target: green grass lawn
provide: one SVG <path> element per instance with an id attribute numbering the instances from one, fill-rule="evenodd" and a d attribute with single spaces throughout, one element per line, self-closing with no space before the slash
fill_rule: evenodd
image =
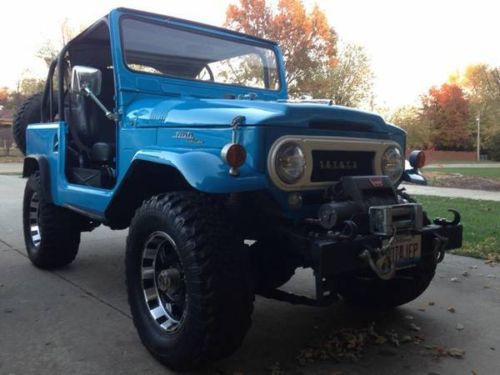
<path id="1" fill-rule="evenodd" d="M 496 167 L 487 167 L 475 168 L 471 167 L 467 168 L 459 168 L 447 167 L 445 168 L 424 168 L 423 171 L 424 173 L 428 172 L 449 173 L 457 173 L 461 174 L 465 176 L 471 176 L 491 178 L 500 180 L 500 168 Z"/>
<path id="2" fill-rule="evenodd" d="M 438 217 L 445 217 L 452 218 L 452 214 L 446 211 L 450 207 L 458 210 L 461 214 L 464 231 L 464 244 L 462 248 L 455 251 L 453 253 L 481 258 L 500 260 L 500 202 L 455 198 L 449 198 L 429 196 L 414 196 L 420 204 L 421 203 L 431 219 Z"/>

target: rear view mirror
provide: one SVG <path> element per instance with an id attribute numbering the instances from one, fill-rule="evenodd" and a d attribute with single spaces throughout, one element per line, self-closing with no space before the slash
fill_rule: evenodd
<path id="1" fill-rule="evenodd" d="M 85 93 L 82 91 L 88 91 L 92 92 L 96 96 L 100 94 L 102 81 L 102 74 L 100 70 L 95 68 L 83 66 L 74 66 L 72 70 L 71 83 L 70 90 L 74 93 Z"/>

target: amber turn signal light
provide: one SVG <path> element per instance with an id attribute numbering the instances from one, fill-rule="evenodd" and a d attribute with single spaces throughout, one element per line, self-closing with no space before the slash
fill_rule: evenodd
<path id="1" fill-rule="evenodd" d="M 241 167 L 244 163 L 246 159 L 246 152 L 245 148 L 241 145 L 237 143 L 229 143 L 224 146 L 221 152 L 221 157 L 229 166 L 233 168 L 237 168 Z"/>

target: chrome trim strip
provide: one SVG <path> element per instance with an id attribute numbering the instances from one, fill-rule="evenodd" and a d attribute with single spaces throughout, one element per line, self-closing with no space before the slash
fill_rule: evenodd
<path id="1" fill-rule="evenodd" d="M 360 138 L 338 137 L 312 136 L 287 136 L 281 137 L 274 142 L 269 151 L 267 162 L 267 168 L 269 176 L 274 185 L 280 189 L 286 191 L 313 190 L 325 188 L 331 185 L 335 181 L 319 182 L 311 182 L 312 168 L 313 164 L 312 155 L 312 150 L 351 151 L 370 151 L 375 153 L 373 169 L 376 175 L 382 175 L 381 164 L 382 155 L 389 146 L 395 146 L 404 154 L 399 144 L 391 140 L 387 140 Z M 293 184 L 287 184 L 280 179 L 276 170 L 274 161 L 276 157 L 277 149 L 286 142 L 294 142 L 300 145 L 304 152 L 306 164 L 304 174 L 300 180 Z"/>

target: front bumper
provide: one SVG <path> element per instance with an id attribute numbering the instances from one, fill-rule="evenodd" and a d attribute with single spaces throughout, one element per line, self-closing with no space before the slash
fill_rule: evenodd
<path id="1" fill-rule="evenodd" d="M 354 272 L 387 280 L 397 275 L 398 269 L 418 266 L 420 262 L 428 261 L 438 263 L 442 260 L 445 251 L 462 247 L 462 229 L 459 212 L 451 210 L 455 216 L 452 222 L 441 218 L 430 221 L 420 204 L 415 203 L 405 194 L 394 189 L 387 177 L 381 176 L 343 177 L 338 187 L 332 190 L 330 203 L 323 204 L 319 210 L 318 219 L 311 221 L 321 226 L 322 230 L 314 232 L 306 238 L 307 253 L 316 277 L 317 301 L 321 303 L 330 296 L 335 296 L 335 282 L 343 275 Z M 401 266 L 397 259 L 404 250 L 397 246 L 401 243 L 395 242 L 398 251 L 391 247 L 393 240 L 402 236 L 410 237 L 411 248 L 420 250 Z M 365 270 L 374 272 L 362 272 Z"/>
<path id="2" fill-rule="evenodd" d="M 379 247 L 382 239 L 382 236 L 370 234 L 371 235 L 359 235 L 354 239 L 338 239 L 318 238 L 310 239 L 309 242 L 310 253 L 312 258 L 312 266 L 315 272 L 316 284 L 316 298 L 320 303 L 325 299 L 329 297 L 335 289 L 335 281 L 336 277 L 349 272 L 362 270 L 370 268 L 360 255 L 366 248 L 375 248 Z M 436 245 L 436 241 L 440 240 L 440 250 L 450 250 L 462 247 L 462 236 L 463 228 L 461 224 L 451 225 L 441 225 L 431 224 L 422 228 L 420 233 L 422 237 L 421 246 L 421 255 L 420 260 L 432 256 L 436 257 L 437 263 Z"/>

